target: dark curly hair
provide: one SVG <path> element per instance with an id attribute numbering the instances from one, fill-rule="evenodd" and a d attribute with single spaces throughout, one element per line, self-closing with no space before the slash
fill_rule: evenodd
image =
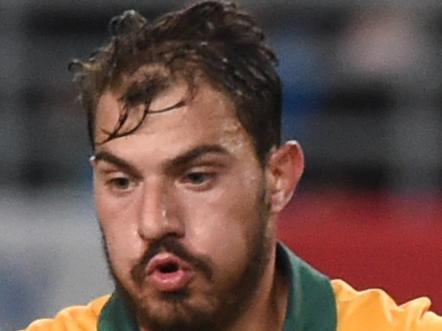
<path id="1" fill-rule="evenodd" d="M 80 97 L 88 115 L 88 131 L 93 149 L 100 142 L 95 141 L 95 116 L 98 100 L 105 91 L 121 88 L 123 82 L 129 83 L 129 88 L 125 89 L 121 100 L 124 106 L 118 122 L 113 130 L 107 133 L 106 141 L 129 134 L 137 130 L 146 117 L 150 103 L 156 94 L 179 78 L 184 78 L 188 84 L 192 88 L 198 75 L 202 77 L 214 87 L 220 90 L 233 101 L 237 117 L 252 139 L 259 161 L 264 162 L 271 147 L 280 145 L 281 105 L 281 83 L 274 67 L 278 62 L 273 52 L 264 42 L 265 36 L 255 23 L 249 14 L 242 12 L 234 4 L 215 1 L 203 1 L 183 10 L 169 13 L 150 23 L 145 17 L 133 10 L 129 10 L 111 20 L 110 25 L 111 38 L 110 42 L 96 51 L 85 61 L 73 60 L 69 67 L 80 89 Z M 135 126 L 127 128 L 127 120 L 132 108 L 144 104 L 144 114 Z M 138 72 L 140 68 L 158 68 L 144 74 L 142 81 L 138 79 L 131 82 L 129 78 Z"/>

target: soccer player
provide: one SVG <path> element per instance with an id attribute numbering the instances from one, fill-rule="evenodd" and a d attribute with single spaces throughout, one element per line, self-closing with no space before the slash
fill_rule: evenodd
<path id="1" fill-rule="evenodd" d="M 429 301 L 421 298 L 399 307 L 386 293 L 379 290 L 356 291 L 341 280 L 330 280 L 297 257 L 275 237 L 277 216 L 290 200 L 303 171 L 303 154 L 298 142 L 280 142 L 281 84 L 274 68 L 276 55 L 265 45 L 264 35 L 249 15 L 237 9 L 235 5 L 209 1 L 196 4 L 184 10 L 170 13 L 151 23 L 135 11 L 127 11 L 111 20 L 112 39 L 88 59 L 70 64 L 89 118 L 89 131 L 94 153 L 92 159 L 97 213 L 110 272 L 115 282 L 115 290 L 111 295 L 99 298 L 87 305 L 67 308 L 51 319 L 34 321 L 26 330 L 31 331 L 271 331 L 375 331 L 379 330 L 422 331 L 442 330 L 442 318 L 428 311 Z"/>

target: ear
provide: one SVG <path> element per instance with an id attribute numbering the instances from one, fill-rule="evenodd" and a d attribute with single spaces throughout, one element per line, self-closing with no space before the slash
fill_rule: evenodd
<path id="1" fill-rule="evenodd" d="M 294 141 L 290 141 L 271 151 L 266 166 L 266 175 L 268 195 L 271 205 L 271 213 L 279 213 L 289 202 L 302 175 L 304 167 L 304 157 L 302 149 L 298 142 Z"/>

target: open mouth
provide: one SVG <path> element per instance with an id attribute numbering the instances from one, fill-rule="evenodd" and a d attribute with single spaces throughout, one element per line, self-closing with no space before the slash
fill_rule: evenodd
<path id="1" fill-rule="evenodd" d="M 182 290 L 189 284 L 193 277 L 193 270 L 191 265 L 183 260 L 172 254 L 167 252 L 157 254 L 147 265 L 147 280 L 153 287 L 162 292 L 173 292 Z"/>
<path id="2" fill-rule="evenodd" d="M 180 270 L 190 270 L 191 268 L 190 264 L 184 261 L 176 256 L 172 254 L 167 252 L 163 252 L 158 254 L 151 259 L 147 266 L 147 274 L 150 275 L 155 272 L 165 273 L 167 274 L 176 272 Z"/>
<path id="3" fill-rule="evenodd" d="M 169 262 L 171 263 L 166 263 L 159 266 L 158 267 L 158 271 L 162 273 L 170 273 L 177 272 L 180 268 L 178 264 L 173 262 Z"/>

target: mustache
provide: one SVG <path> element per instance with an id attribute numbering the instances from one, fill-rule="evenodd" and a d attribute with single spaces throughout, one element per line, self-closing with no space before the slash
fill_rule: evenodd
<path id="1" fill-rule="evenodd" d="M 184 261 L 190 264 L 194 269 L 199 270 L 210 282 L 213 277 L 213 269 L 211 261 L 207 258 L 200 256 L 196 256 L 192 254 L 174 237 L 164 237 L 150 244 L 149 247 L 143 255 L 139 262 L 134 265 L 131 270 L 131 275 L 136 284 L 140 286 L 142 283 L 146 275 L 146 267 L 152 258 L 159 253 L 166 252 L 173 254 Z"/>

